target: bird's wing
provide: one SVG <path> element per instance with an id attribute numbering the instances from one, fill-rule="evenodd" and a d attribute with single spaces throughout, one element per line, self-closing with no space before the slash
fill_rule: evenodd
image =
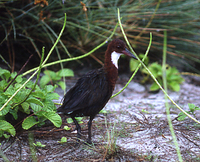
<path id="1" fill-rule="evenodd" d="M 60 107 L 60 111 L 66 113 L 71 112 L 82 109 L 91 107 L 94 105 L 102 105 L 104 106 L 103 102 L 107 101 L 110 97 L 112 93 L 112 90 L 109 89 L 108 82 L 102 69 L 97 71 L 92 71 L 89 73 L 80 78 L 77 82 L 76 85 L 69 90 L 64 97 L 63 105 Z"/>

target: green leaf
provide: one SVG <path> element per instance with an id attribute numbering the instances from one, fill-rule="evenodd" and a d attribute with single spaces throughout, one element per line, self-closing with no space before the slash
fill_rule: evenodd
<path id="1" fill-rule="evenodd" d="M 65 69 L 61 69 L 61 70 L 57 72 L 58 76 L 63 77 L 73 77 L 74 76 L 74 72 L 70 69 L 64 68 Z"/>
<path id="2" fill-rule="evenodd" d="M 11 108 L 11 105 L 10 104 L 8 105 L 5 107 L 3 107 L 5 108 L 0 111 L 0 116 L 4 116 L 8 113 Z M 0 108 L 2 106 L 4 106 L 0 104 Z"/>
<path id="3" fill-rule="evenodd" d="M 176 82 L 171 82 L 169 83 L 168 84 L 169 88 L 170 88 L 174 91 L 179 91 L 180 89 L 180 84 Z"/>
<path id="4" fill-rule="evenodd" d="M 44 102 L 44 105 L 43 110 L 46 111 L 55 111 L 56 110 L 56 106 L 54 105 L 53 101 L 48 99 L 47 101 L 47 98 Z"/>
<path id="5" fill-rule="evenodd" d="M 18 83 L 21 83 L 23 79 L 22 80 L 22 75 L 18 75 L 16 79 L 17 84 Z"/>
<path id="6" fill-rule="evenodd" d="M 189 106 L 190 111 L 195 109 L 196 106 L 194 104 L 188 103 L 188 108 Z"/>
<path id="7" fill-rule="evenodd" d="M 51 100 L 58 100 L 60 96 L 56 93 L 50 93 L 46 95 L 46 99 Z"/>
<path id="8" fill-rule="evenodd" d="M 65 119 L 67 120 L 67 123 L 70 123 L 68 124 L 73 123 L 73 119 L 71 118 L 70 118 Z"/>
<path id="9" fill-rule="evenodd" d="M 22 126 L 23 129 L 27 130 L 35 125 L 39 123 L 39 121 L 36 121 L 35 117 L 34 116 L 30 116 L 28 117 L 23 121 Z"/>
<path id="10" fill-rule="evenodd" d="M 57 84 L 64 90 L 66 89 L 66 86 L 65 82 L 61 81 L 60 80 Z"/>
<path id="11" fill-rule="evenodd" d="M 50 78 L 52 80 L 60 80 L 56 78 L 58 77 L 57 76 L 56 72 L 50 70 L 46 70 L 45 69 L 44 74 Z"/>
<path id="12" fill-rule="evenodd" d="M 0 131 L 3 130 L 1 131 L 5 131 L 9 133 L 13 136 L 15 136 L 16 132 L 15 129 L 11 124 L 4 120 L 0 120 Z"/>
<path id="13" fill-rule="evenodd" d="M 43 107 L 44 106 L 42 102 L 38 99 L 33 97 L 30 97 L 25 101 L 29 103 L 34 103 Z"/>
<path id="14" fill-rule="evenodd" d="M 159 87 L 155 82 L 151 85 L 150 89 L 151 91 L 155 91 L 159 89 Z"/>
<path id="15" fill-rule="evenodd" d="M 29 103 L 27 102 L 23 102 L 21 105 L 23 109 L 24 112 L 28 114 L 30 114 L 29 105 Z"/>
<path id="16" fill-rule="evenodd" d="M 103 109 L 98 113 L 106 114 L 107 112 L 107 111 Z"/>
<path id="17" fill-rule="evenodd" d="M 67 142 L 67 138 L 66 137 L 62 137 L 60 141 L 57 142 L 60 143 L 62 144 Z"/>
<path id="18" fill-rule="evenodd" d="M 35 113 L 36 113 L 42 110 L 42 107 L 34 103 L 30 103 L 30 106 L 34 112 Z"/>
<path id="19" fill-rule="evenodd" d="M 40 143 L 42 142 L 40 142 L 33 143 L 34 146 L 39 147 L 43 147 L 47 146 Z"/>
<path id="20" fill-rule="evenodd" d="M 67 126 L 63 126 L 65 127 L 62 129 L 66 130 L 70 130 L 71 128 Z"/>
<path id="21" fill-rule="evenodd" d="M 0 68 L 0 76 L 4 76 L 6 80 L 11 76 L 10 72 L 8 70 Z"/>
<path id="22" fill-rule="evenodd" d="M 31 93 L 32 96 L 34 97 L 43 99 L 47 97 L 46 96 L 45 94 L 42 90 L 38 90 L 36 91 Z"/>
<path id="23" fill-rule="evenodd" d="M 49 93 L 54 91 L 57 86 L 55 85 L 56 86 L 48 85 L 47 86 L 46 85 L 44 89 L 45 91 L 45 92 Z"/>
<path id="24" fill-rule="evenodd" d="M 40 81 L 40 85 L 42 88 L 49 83 L 51 79 L 50 78 L 48 75 L 45 75 L 41 77 Z"/>
<path id="25" fill-rule="evenodd" d="M 130 70 L 131 72 L 135 70 L 139 64 L 140 63 L 136 60 L 132 58 L 130 60 L 129 67 L 130 65 Z"/>
<path id="26" fill-rule="evenodd" d="M 182 112 L 180 112 L 177 119 L 180 121 L 182 121 L 188 116 L 186 115 Z"/>
<path id="27" fill-rule="evenodd" d="M 54 124 L 54 126 L 59 127 L 61 126 L 62 122 L 62 120 L 60 116 L 55 112 L 47 112 L 43 113 L 43 115 L 44 116 Z"/>
<path id="28" fill-rule="evenodd" d="M 83 117 L 75 117 L 75 118 L 79 124 L 80 124 L 84 122 L 82 121 Z"/>

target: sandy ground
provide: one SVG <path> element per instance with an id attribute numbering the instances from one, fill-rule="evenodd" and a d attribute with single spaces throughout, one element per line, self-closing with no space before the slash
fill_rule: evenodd
<path id="1" fill-rule="evenodd" d="M 136 82 L 132 81 L 125 91 L 116 97 L 111 99 L 105 107 L 106 113 L 98 115 L 93 122 L 92 130 L 93 134 L 92 138 L 93 144 L 91 147 L 84 143 L 87 137 L 87 118 L 83 118 L 83 123 L 81 124 L 83 136 L 80 144 L 76 145 L 76 133 L 74 124 L 69 124 L 65 121 L 66 117 L 62 116 L 63 124 L 61 128 L 56 128 L 51 125 L 39 128 L 28 133 L 27 131 L 19 135 L 13 139 L 1 141 L 1 152 L 11 161 L 34 161 L 34 156 L 36 161 L 89 161 L 156 161 L 169 162 L 178 161 L 175 147 L 169 129 L 166 115 L 164 94 L 160 91 L 157 93 L 149 93 L 146 87 Z M 178 121 L 177 117 L 180 111 L 170 102 L 169 102 L 172 121 L 183 159 L 188 162 L 200 161 L 200 126 L 187 117 L 184 121 Z M 180 106 L 185 110 L 189 110 L 187 104 L 190 103 L 200 106 L 200 87 L 197 85 L 191 84 L 191 78 L 188 78 L 181 86 L 181 90 L 178 92 L 169 92 L 170 97 Z M 128 78 L 121 76 L 116 87 L 115 92 L 119 91 L 124 85 Z M 40 142 L 46 146 L 42 148 L 38 147 L 37 148 L 31 147 L 31 139 L 35 142 Z M 67 137 L 67 142 L 63 144 L 57 142 L 63 137 Z M 195 112 L 196 118 L 200 121 L 200 112 L 199 110 Z M 72 128 L 68 132 L 62 128 L 66 125 Z M 69 87 L 73 85 L 74 81 L 71 80 L 67 82 Z M 4 161 L 1 157 L 0 161 Z M 62 93 L 60 98 L 62 98 Z"/>

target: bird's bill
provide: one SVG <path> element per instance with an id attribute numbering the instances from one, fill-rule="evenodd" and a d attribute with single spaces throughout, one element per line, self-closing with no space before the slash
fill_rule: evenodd
<path id="1" fill-rule="evenodd" d="M 135 59 L 138 59 L 126 48 L 124 48 L 126 49 L 121 52 L 126 55 Z"/>

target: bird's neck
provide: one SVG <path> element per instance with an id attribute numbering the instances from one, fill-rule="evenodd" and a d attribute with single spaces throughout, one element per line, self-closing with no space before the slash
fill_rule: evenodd
<path id="1" fill-rule="evenodd" d="M 113 89 L 114 91 L 115 84 L 117 80 L 118 76 L 118 67 L 117 65 L 119 57 L 117 57 L 117 56 L 114 52 L 113 55 L 107 52 L 109 51 L 106 51 L 106 52 L 105 58 L 105 62 L 104 66 L 108 81 L 110 84 L 110 85 Z"/>

